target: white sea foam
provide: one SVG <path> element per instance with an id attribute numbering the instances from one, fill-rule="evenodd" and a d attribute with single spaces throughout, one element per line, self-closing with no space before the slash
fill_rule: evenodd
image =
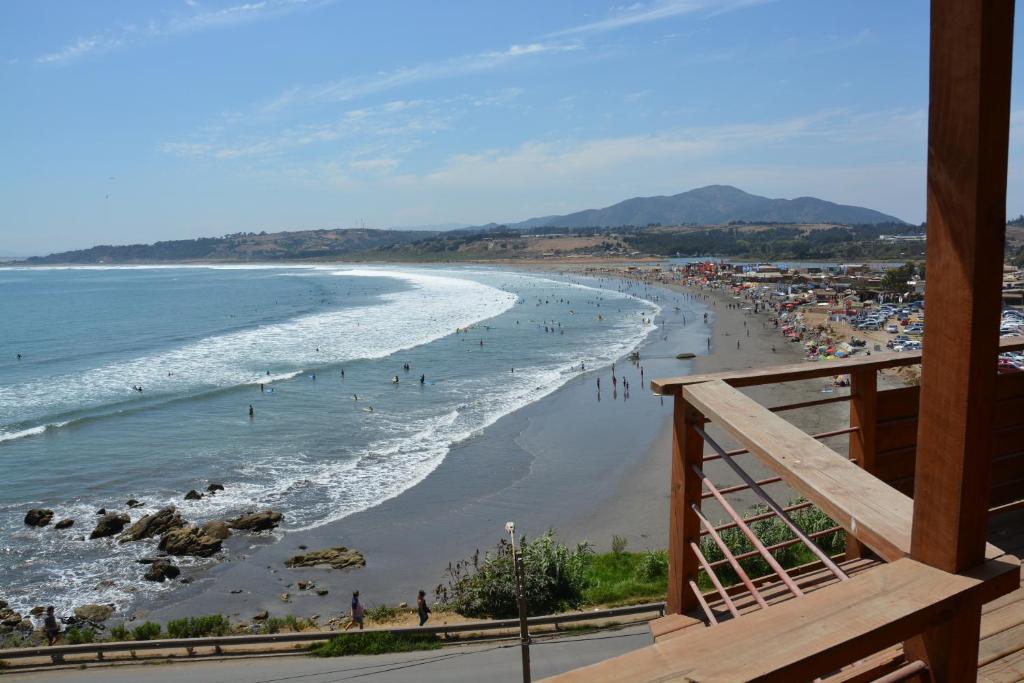
<path id="1" fill-rule="evenodd" d="M 190 521 L 220 518 L 254 506 L 284 510 L 286 530 L 314 528 L 379 504 L 419 483 L 440 465 L 452 446 L 475 435 L 504 416 L 550 394 L 579 373 L 571 368 L 584 361 L 589 369 L 605 366 L 634 349 L 653 328 L 657 305 L 645 301 L 632 315 L 608 316 L 607 325 L 591 331 L 581 344 L 550 353 L 542 362 L 502 377 L 462 377 L 445 382 L 445 390 L 459 399 L 457 406 L 411 416 L 375 415 L 377 438 L 350 456 L 333 460 L 299 451 L 283 458 L 271 448 L 249 452 L 225 473 L 226 492 L 183 504 L 178 490 L 132 491 L 147 504 L 131 515 L 153 512 L 166 505 L 177 505 Z M 283 323 L 206 339 L 176 350 L 93 371 L 79 386 L 107 387 L 94 400 L 121 395 L 127 372 L 151 373 L 145 379 L 131 378 L 151 391 L 179 392 L 178 384 L 163 384 L 167 364 L 186 365 L 172 379 L 198 386 L 232 386 L 244 382 L 266 381 L 263 365 L 315 365 L 357 358 L 378 358 L 437 339 L 457 329 L 471 326 L 511 308 L 518 296 L 471 280 L 439 273 L 362 268 L 334 271 L 341 275 L 368 277 L 398 277 L 414 285 L 412 290 L 386 295 L 380 305 L 307 316 Z M 38 578 L 6 596 L 20 609 L 55 598 L 52 586 L 59 585 L 64 603 L 112 602 L 124 609 L 139 594 L 168 590 L 167 586 L 138 581 L 139 566 L 132 561 L 152 552 L 152 544 L 70 544 L 66 534 L 20 528 L 15 535 L 38 537 L 40 544 L 27 560 L 32 566 L 10 568 Z M 96 501 L 78 500 L 56 509 L 57 517 L 68 516 L 88 523 Z M 521 274 L 501 274 L 524 289 L 554 285 L 557 281 Z M 590 292 L 610 300 L 635 299 L 628 294 L 558 281 L 557 285 Z M 32 397 L 44 387 L 23 388 L 16 394 L 0 394 L 0 407 L 13 395 Z M 271 379 L 285 379 L 303 371 L 279 371 Z M 26 502 L 4 508 L 20 514 Z M 259 357 L 261 365 L 246 365 L 249 357 Z M 39 397 L 43 409 L 57 409 Z M 219 460 L 219 453 L 211 452 L 208 459 Z M 213 561 L 194 560 L 199 565 Z"/>
<path id="2" fill-rule="evenodd" d="M 0 387 L 0 424 L 8 424 L 76 410 L 89 409 L 138 397 L 133 385 L 143 386 L 145 397 L 189 394 L 217 388 L 267 381 L 267 370 L 271 370 L 271 379 L 293 377 L 308 368 L 362 358 L 379 358 L 418 346 L 494 316 L 513 306 L 516 295 L 470 280 L 412 271 L 354 269 L 337 271 L 338 275 L 400 278 L 413 286 L 410 290 L 383 295 L 381 304 L 303 316 L 287 321 L 205 338 L 167 351 L 98 367 L 74 374 L 41 379 Z"/>

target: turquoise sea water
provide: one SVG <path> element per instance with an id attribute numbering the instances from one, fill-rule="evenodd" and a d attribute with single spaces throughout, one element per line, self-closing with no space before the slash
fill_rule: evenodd
<path id="1" fill-rule="evenodd" d="M 99 507 L 123 512 L 130 497 L 144 502 L 131 519 L 173 503 L 190 522 L 224 518 L 251 508 L 273 507 L 286 515 L 282 531 L 319 526 L 396 496 L 428 475 L 443 460 L 451 445 L 474 435 L 504 415 L 544 396 L 581 371 L 606 365 L 634 349 L 654 328 L 657 304 L 590 283 L 499 270 L 397 267 L 249 267 L 0 269 L 0 468 L 0 582 L 6 599 L 22 610 L 41 603 L 130 602 L 140 594 L 169 588 L 138 581 L 138 559 L 154 553 L 152 544 L 87 539 Z M 56 519 L 73 517 L 76 526 L 65 531 L 24 527 L 24 511 L 34 507 L 52 508 Z M 189 489 L 203 490 L 210 481 L 224 484 L 226 491 L 191 503 L 181 499 Z"/>

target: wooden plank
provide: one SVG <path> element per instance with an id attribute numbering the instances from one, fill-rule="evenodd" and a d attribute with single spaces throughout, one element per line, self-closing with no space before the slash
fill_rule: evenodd
<path id="1" fill-rule="evenodd" d="M 873 369 L 877 370 L 921 364 L 921 351 L 876 354 L 832 361 L 805 362 L 762 368 L 754 368 L 696 375 L 653 379 L 650 384 L 653 392 L 667 395 L 677 393 L 682 387 L 709 381 L 721 380 L 733 386 L 741 387 L 818 378 L 848 373 L 856 369 Z M 1024 336 L 1000 338 L 1000 352 L 1024 350 Z M 993 367 L 995 362 L 993 354 Z"/>
<path id="2" fill-rule="evenodd" d="M 999 633 L 1024 624 L 1024 602 L 1018 600 L 995 610 L 983 612 L 979 639 L 983 640 Z M 1007 596 L 1021 595 L 1020 589 Z M 1021 639 L 1021 646 L 1024 647 L 1024 639 Z"/>
<path id="3" fill-rule="evenodd" d="M 878 420 L 894 419 L 908 417 L 916 417 L 918 412 L 919 386 L 909 386 L 896 389 L 890 389 L 878 392 L 877 405 L 878 403 Z"/>
<path id="4" fill-rule="evenodd" d="M 850 426 L 858 429 L 851 433 L 849 439 L 849 456 L 861 469 L 876 476 L 877 437 L 877 372 L 873 370 L 858 370 L 851 373 Z M 853 535 L 847 535 L 846 558 L 851 559 L 863 556 L 865 550 Z"/>
<path id="5" fill-rule="evenodd" d="M 1024 649 L 1024 624 L 997 633 L 981 641 L 978 653 L 978 667 L 985 667 L 993 662 Z"/>
<path id="6" fill-rule="evenodd" d="M 876 425 L 877 435 L 877 447 L 879 451 L 886 451 L 907 448 L 915 446 L 917 442 L 918 422 L 913 418 L 899 418 L 880 422 Z"/>
<path id="7" fill-rule="evenodd" d="M 910 499 L 743 394 L 719 380 L 683 388 L 683 396 L 752 453 L 802 495 L 816 504 L 839 524 L 886 560 L 894 560 L 909 554 L 913 504 Z"/>
<path id="8" fill-rule="evenodd" d="M 1011 579 L 1009 590 L 1018 585 L 1019 563 L 1007 560 L 994 560 L 974 569 L 970 576 L 950 574 L 907 559 L 879 566 L 847 581 L 713 627 L 692 632 L 615 658 L 554 677 L 548 681 L 572 682 L 693 680 L 698 681 L 778 681 L 809 680 L 880 651 L 934 623 L 947 620 L 992 592 L 985 585 L 1007 589 L 1007 576 Z"/>
<path id="9" fill-rule="evenodd" d="M 689 588 L 689 580 L 697 581 L 699 564 L 690 544 L 700 542 L 700 520 L 691 508 L 690 502 L 701 503 L 702 484 L 699 478 L 695 475 L 691 465 L 702 466 L 704 445 L 703 440 L 693 426 L 703 424 L 703 417 L 681 397 L 676 397 L 674 401 L 673 418 L 673 455 L 671 469 L 671 486 L 668 552 L 669 566 L 666 611 L 671 614 L 682 614 L 697 606 L 697 597 Z"/>
<path id="10" fill-rule="evenodd" d="M 876 466 L 874 474 L 882 480 L 892 485 L 895 481 L 905 478 L 913 478 L 916 454 L 916 447 L 912 447 L 893 450 L 881 451 L 876 455 Z"/>
<path id="11" fill-rule="evenodd" d="M 942 315 L 942 324 L 927 327 L 923 352 L 914 494 L 912 557 L 947 572 L 960 572 L 983 561 L 986 547 L 996 375 L 992 368 L 1000 344 L 998 326 L 1001 308 L 1014 6 L 1014 0 L 931 0 L 930 93 L 927 192 L 927 227 L 928 309 Z M 935 681 L 971 680 L 977 676 L 977 645 L 981 607 L 961 609 L 952 620 L 932 626 L 903 645 L 909 659 L 923 659 Z"/>
<path id="12" fill-rule="evenodd" d="M 1015 683 L 1024 679 L 1024 650 L 1019 650 L 981 667 L 978 672 L 978 681 L 988 683 Z"/>

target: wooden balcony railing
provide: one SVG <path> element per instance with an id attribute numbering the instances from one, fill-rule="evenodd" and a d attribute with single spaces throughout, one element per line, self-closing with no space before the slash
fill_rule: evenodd
<path id="1" fill-rule="evenodd" d="M 668 616 L 652 625 L 656 645 L 557 678 L 566 681 L 643 680 L 876 680 L 872 675 L 890 677 L 885 680 L 926 679 L 925 664 L 904 653 L 902 644 L 955 617 L 966 606 L 979 606 L 1020 587 L 1019 561 L 989 543 L 983 564 L 954 575 L 911 558 L 914 468 L 929 465 L 914 462 L 918 393 L 915 387 L 879 390 L 878 371 L 922 362 L 920 353 L 904 353 L 653 381 L 654 390 L 675 398 L 670 518 Z M 1024 373 L 1000 375 L 997 382 L 998 404 L 992 451 L 996 473 L 989 507 L 992 515 L 1024 504 Z M 850 394 L 767 407 L 745 394 L 741 388 L 841 375 L 850 374 Z M 809 435 L 781 415 L 848 400 L 848 425 Z M 808 533 L 794 522 L 792 514 L 815 505 L 835 521 L 837 526 Z M 775 550 L 802 543 L 817 561 L 788 571 L 776 559 Z M 758 539 L 754 522 L 776 517 L 793 533 L 791 539 L 771 544 Z M 847 556 L 830 557 L 814 541 L 841 528 L 847 535 Z M 726 530 L 738 530 L 754 548 L 746 553 L 733 553 L 720 536 Z M 766 509 L 748 517 L 729 497 L 742 493 L 747 507 L 753 497 Z M 760 557 L 770 572 L 757 577 L 744 569 L 744 560 Z M 724 557 L 710 562 L 699 542 L 709 536 Z M 708 473 L 712 466 L 740 482 L 718 485 Z M 1001 339 L 1002 351 L 1024 349 L 1024 338 Z M 799 494 L 803 500 L 786 504 L 775 487 Z M 828 446 L 826 441 L 847 438 L 847 454 Z M 717 504 L 725 520 L 716 524 L 706 507 Z M 751 474 L 751 459 L 767 470 L 768 476 Z M 734 586 L 718 575 L 731 568 Z"/>

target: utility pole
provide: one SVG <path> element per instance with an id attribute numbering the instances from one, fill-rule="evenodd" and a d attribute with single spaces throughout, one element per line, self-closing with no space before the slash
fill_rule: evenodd
<path id="1" fill-rule="evenodd" d="M 523 683 L 531 683 L 531 670 L 529 646 L 530 641 L 527 618 L 527 607 L 525 595 L 524 570 L 521 552 L 516 548 L 515 539 L 515 527 L 514 522 L 509 522 L 504 526 L 511 538 L 516 585 L 517 599 L 519 616 Z"/>

